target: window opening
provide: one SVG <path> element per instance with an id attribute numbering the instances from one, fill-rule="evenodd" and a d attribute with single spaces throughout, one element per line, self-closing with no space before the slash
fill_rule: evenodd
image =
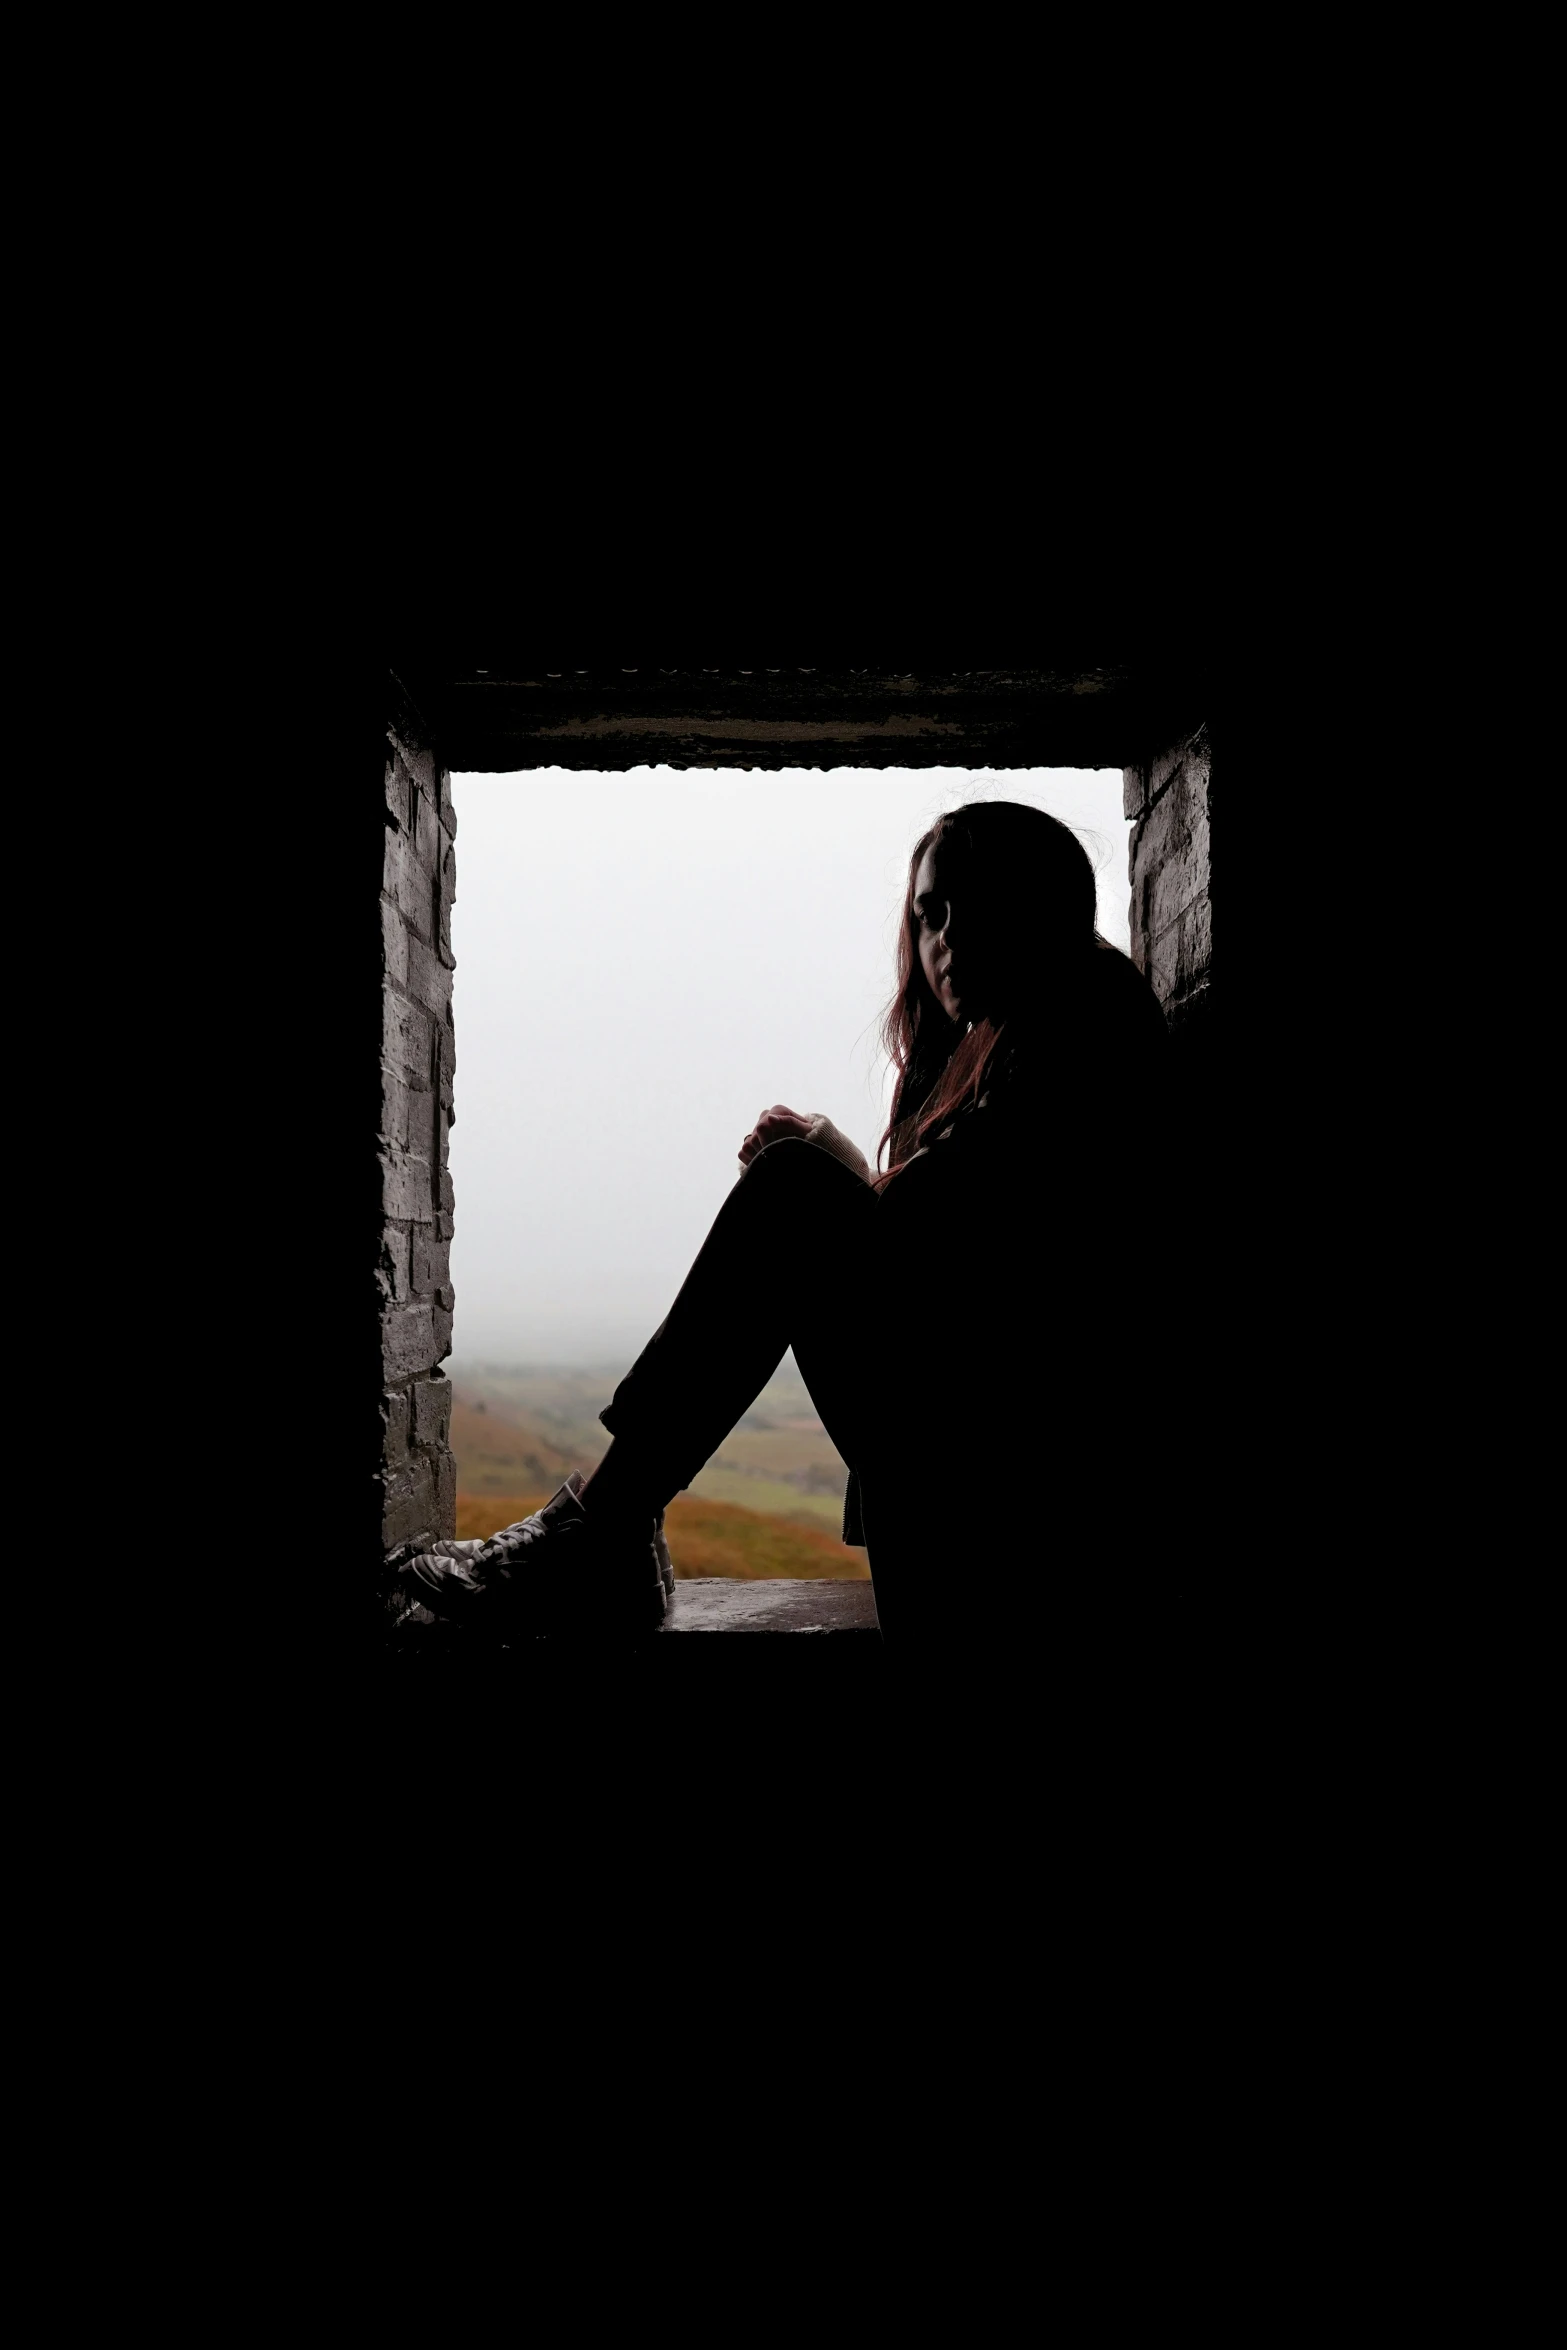
<path id="1" fill-rule="evenodd" d="M 974 798 L 1014 798 L 1043 808 L 1077 830 L 1097 870 L 1100 935 L 1128 952 L 1127 822 L 1121 770 L 786 770 L 759 775 L 645 768 L 611 773 L 553 770 L 452 776 L 461 868 L 452 926 L 458 1077 L 449 1155 L 455 1195 L 452 1447 L 457 1467 L 457 1533 L 484 1535 L 539 1505 L 573 1468 L 590 1468 L 609 1441 L 595 1416 L 667 1309 L 739 1169 L 739 1141 L 769 1103 L 825 1114 L 873 1163 L 891 1092 L 877 1031 L 889 993 L 909 852 L 936 814 Z M 868 1579 L 865 1552 L 840 1541 L 846 1474 L 790 1356 L 668 1516 L 677 1574 Z M 1104 1313 L 1121 1313 L 1116 1233 L 1090 1236 L 1102 1257 Z"/>

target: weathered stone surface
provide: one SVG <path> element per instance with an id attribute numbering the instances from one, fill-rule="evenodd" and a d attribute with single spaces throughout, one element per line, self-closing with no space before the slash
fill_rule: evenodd
<path id="1" fill-rule="evenodd" d="M 1209 893 L 1205 890 L 1198 899 L 1184 911 L 1178 924 L 1177 991 L 1182 994 L 1189 993 L 1204 980 L 1210 969 L 1212 957 L 1211 908 Z"/>
<path id="2" fill-rule="evenodd" d="M 416 1303 L 386 1312 L 382 1318 L 382 1345 L 384 1376 L 390 1382 L 431 1370 L 438 1359 L 435 1344 L 432 1309 L 427 1303 Z"/>
<path id="3" fill-rule="evenodd" d="M 428 1379 L 418 1381 L 407 1391 L 412 1404 L 414 1440 L 423 1445 L 444 1445 L 448 1437 L 452 1399 L 451 1385 L 443 1376 L 438 1374 Z"/>
<path id="4" fill-rule="evenodd" d="M 450 1249 L 449 1240 L 440 1238 L 432 1229 L 420 1229 L 411 1236 L 411 1279 L 413 1291 L 422 1298 L 444 1288 L 448 1281 Z M 448 1296 L 444 1302 L 452 1302 Z"/>
<path id="5" fill-rule="evenodd" d="M 448 841 L 440 824 L 438 810 L 433 798 L 421 792 L 417 797 L 415 843 L 420 866 L 429 877 L 432 889 L 437 885 L 444 857 L 448 850 Z"/>
<path id="6" fill-rule="evenodd" d="M 1167 1005 L 1177 986 L 1178 941 L 1173 929 L 1162 938 L 1141 943 L 1142 958 L 1138 965 L 1153 986 L 1161 1002 Z"/>
<path id="7" fill-rule="evenodd" d="M 434 1466 L 415 1455 L 406 1470 L 385 1477 L 382 1513 L 382 1540 L 387 1549 L 406 1542 L 439 1538 L 440 1503 Z"/>
<path id="8" fill-rule="evenodd" d="M 407 970 L 406 927 L 398 909 L 383 897 L 381 905 L 384 977 L 398 984 L 405 983 Z"/>
<path id="9" fill-rule="evenodd" d="M 1211 963 L 1211 910 L 1206 890 L 1182 914 L 1147 946 L 1147 972 L 1159 996 L 1167 1003 L 1194 990 L 1204 982 Z"/>
<path id="10" fill-rule="evenodd" d="M 437 1094 L 431 1093 L 422 1097 L 424 1120 L 419 1138 L 423 1155 L 427 1156 L 432 1166 L 440 1165 L 446 1159 L 448 1115 Z"/>
<path id="11" fill-rule="evenodd" d="M 1143 870 L 1157 869 L 1173 859 L 1201 865 L 1205 877 L 1209 859 L 1208 807 L 1209 770 L 1205 762 L 1186 762 L 1182 766 L 1163 797 L 1139 821 L 1133 834 L 1132 855 L 1136 868 Z"/>
<path id="12" fill-rule="evenodd" d="M 441 867 L 441 888 L 438 927 L 438 945 L 442 960 L 451 968 L 455 967 L 451 936 L 451 917 L 456 898 L 456 880 L 455 851 L 449 849 Z"/>
<path id="13" fill-rule="evenodd" d="M 390 1224 L 384 1227 L 380 1268 L 385 1280 L 385 1292 L 390 1300 L 401 1303 L 407 1302 L 414 1286 L 410 1278 L 410 1249 L 409 1234 Z"/>
<path id="14" fill-rule="evenodd" d="M 434 1480 L 434 1509 L 438 1537 L 449 1537 L 455 1534 L 456 1522 L 457 1473 L 455 1460 L 451 1452 L 443 1448 L 433 1454 Z"/>
<path id="15" fill-rule="evenodd" d="M 1171 782 L 1187 756 L 1190 738 L 1172 745 L 1151 760 L 1145 770 L 1145 800 L 1150 805 L 1155 802 Z"/>
<path id="16" fill-rule="evenodd" d="M 450 1349 L 453 1301 L 449 1261 L 453 1199 L 445 1162 L 455 1060 L 451 1000 L 453 962 L 447 918 L 455 891 L 450 770 L 434 758 L 416 700 L 394 676 L 383 793 L 382 882 L 382 1057 L 381 1096 L 382 1235 L 376 1279 L 383 1299 L 382 1328 L 386 1540 L 390 1544 L 452 1532 L 455 1524 L 455 1468 L 449 1449 L 450 1394 L 437 1366 Z"/>
<path id="17" fill-rule="evenodd" d="M 428 1011 L 389 987 L 383 989 L 383 1021 L 382 1058 L 385 1065 L 405 1075 L 419 1088 L 428 1087 L 431 1073 L 434 1023 Z"/>
<path id="18" fill-rule="evenodd" d="M 380 1129 L 383 1143 L 395 1150 L 406 1150 L 409 1145 L 412 1131 L 410 1105 L 413 1096 L 406 1078 L 384 1067 L 381 1073 L 382 1104 Z"/>
<path id="19" fill-rule="evenodd" d="M 1201 726 L 1140 769 L 1142 798 L 1129 849 L 1131 953 L 1135 965 L 1146 973 L 1167 1009 L 1204 986 L 1211 958 L 1211 760 L 1207 727 Z"/>
<path id="20" fill-rule="evenodd" d="M 407 947 L 407 985 L 409 994 L 443 1024 L 452 984 L 452 967 L 411 931 L 406 933 Z"/>
<path id="21" fill-rule="evenodd" d="M 383 1206 L 386 1217 L 406 1222 L 432 1223 L 435 1214 L 429 1161 L 416 1154 L 389 1148 L 381 1153 Z"/>
<path id="22" fill-rule="evenodd" d="M 1123 768 L 1123 814 L 1128 821 L 1133 820 L 1141 814 L 1146 806 L 1145 771 L 1141 766 Z"/>
<path id="23" fill-rule="evenodd" d="M 399 1471 L 405 1466 L 408 1452 L 411 1415 L 407 1390 L 392 1389 L 383 1396 L 383 1457 L 388 1469 Z"/>
<path id="24" fill-rule="evenodd" d="M 415 842 L 399 831 L 388 829 L 385 837 L 382 886 L 384 896 L 395 904 L 409 927 L 429 943 L 435 935 L 435 884 L 433 872 L 422 863 Z"/>
<path id="25" fill-rule="evenodd" d="M 1176 923 L 1189 906 L 1206 893 L 1208 874 L 1207 859 L 1194 856 L 1188 858 L 1172 857 L 1152 872 L 1147 908 L 1146 925 L 1150 935 L 1157 938 Z"/>

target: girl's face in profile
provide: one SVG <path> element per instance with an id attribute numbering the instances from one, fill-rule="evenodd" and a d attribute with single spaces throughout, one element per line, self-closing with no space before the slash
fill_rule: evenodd
<path id="1" fill-rule="evenodd" d="M 982 857 L 960 836 L 948 835 L 924 852 L 916 872 L 911 907 L 924 978 L 948 1019 L 960 1027 L 985 1018 L 1000 1020 L 1046 998 L 1068 978 L 1074 951 L 1051 892 L 1051 877 L 1024 851 L 1010 866 L 1001 862 L 994 846 Z"/>
<path id="2" fill-rule="evenodd" d="M 967 861 L 945 840 L 926 851 L 916 872 L 912 911 L 916 921 L 920 961 L 928 986 L 950 1021 L 964 1024 L 979 1016 L 980 940 L 975 934 L 977 908 Z"/>

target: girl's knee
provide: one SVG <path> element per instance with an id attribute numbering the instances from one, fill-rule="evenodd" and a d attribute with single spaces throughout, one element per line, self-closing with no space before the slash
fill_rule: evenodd
<path id="1" fill-rule="evenodd" d="M 752 1163 L 749 1172 L 753 1173 L 762 1168 L 770 1169 L 771 1178 L 804 1185 L 835 1187 L 841 1182 L 866 1189 L 846 1166 L 832 1154 L 818 1145 L 800 1137 L 786 1137 L 766 1146 Z"/>

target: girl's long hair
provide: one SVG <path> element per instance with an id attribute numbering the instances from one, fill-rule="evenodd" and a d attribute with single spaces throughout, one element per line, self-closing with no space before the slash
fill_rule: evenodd
<path id="1" fill-rule="evenodd" d="M 982 1096 L 1004 1053 L 1045 1007 L 1051 994 L 1097 947 L 1095 875 L 1088 853 L 1070 829 L 1039 809 L 1006 800 L 967 804 L 938 818 L 912 851 L 898 944 L 896 989 L 882 1021 L 882 1042 L 897 1073 L 889 1122 L 878 1145 L 876 1186 L 882 1188 L 953 1117 Z M 991 979 L 991 1009 L 964 1030 L 950 1021 L 926 982 L 919 951 L 919 924 L 913 912 L 916 876 L 926 852 L 944 842 L 966 857 L 965 924 L 984 924 L 983 948 Z"/>

